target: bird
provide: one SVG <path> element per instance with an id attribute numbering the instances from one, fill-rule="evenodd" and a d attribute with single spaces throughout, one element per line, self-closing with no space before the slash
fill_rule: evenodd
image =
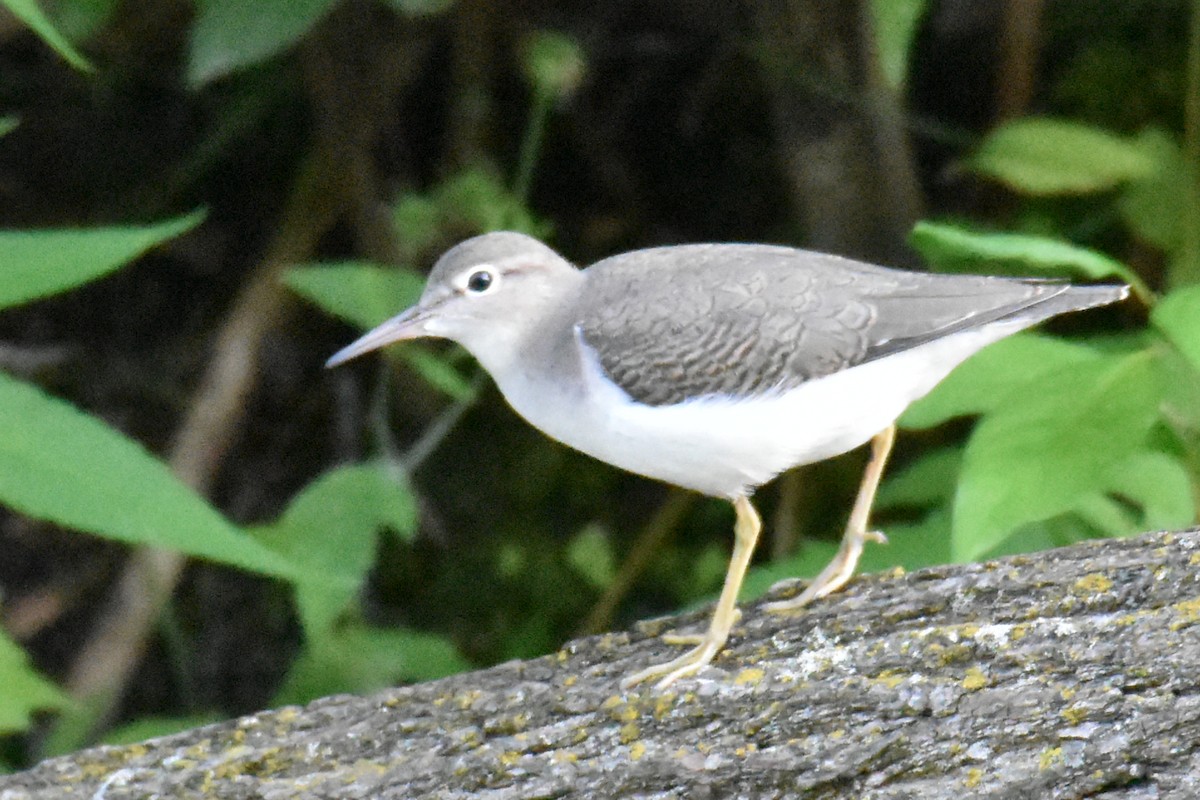
<path id="1" fill-rule="evenodd" d="M 792 612 L 840 588 L 851 578 L 866 542 L 887 542 L 869 523 L 871 508 L 902 412 L 971 355 L 988 345 L 1056 315 L 1111 303 L 1127 297 L 1127 285 L 1079 285 L 1057 280 L 914 272 L 781 245 L 722 243 L 663 246 L 617 254 L 580 269 L 547 245 L 520 232 L 498 231 L 472 237 L 447 250 L 434 264 L 418 302 L 329 357 L 328 368 L 395 342 L 422 337 L 448 338 L 465 348 L 493 378 L 503 396 L 520 416 L 553 439 L 621 469 L 731 502 L 735 512 L 734 544 L 723 587 L 703 635 L 664 635 L 670 645 L 692 645 L 679 656 L 625 677 L 623 688 L 654 680 L 659 690 L 703 670 L 724 646 L 739 615 L 735 602 L 763 524 L 750 499 L 757 488 L 789 468 L 828 459 L 870 443 L 871 453 L 838 550 L 829 565 L 795 598 L 766 605 L 768 612 Z"/>

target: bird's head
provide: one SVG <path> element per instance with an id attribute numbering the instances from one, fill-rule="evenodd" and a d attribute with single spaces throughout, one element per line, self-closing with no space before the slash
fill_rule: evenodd
<path id="1" fill-rule="evenodd" d="M 579 271 L 550 248 L 530 236 L 513 232 L 496 232 L 473 237 L 451 248 L 435 263 L 418 304 L 384 322 L 332 356 L 325 365 L 329 368 L 394 342 L 421 337 L 441 337 L 460 343 L 491 371 L 492 365 L 509 358 L 528 332 L 535 329 L 537 321 L 550 312 L 557 295 L 572 288 L 572 281 L 580 276 Z"/>

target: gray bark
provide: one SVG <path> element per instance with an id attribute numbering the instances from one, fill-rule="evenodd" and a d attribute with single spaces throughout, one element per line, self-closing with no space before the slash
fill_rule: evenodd
<path id="1" fill-rule="evenodd" d="M 553 655 L 363 697 L 329 697 L 307 707 L 268 711 L 134 746 L 102 747 L 43 762 L 29 771 L 0 778 L 0 800 L 35 798 L 391 798 L 725 797 L 888 798 L 1200 798 L 1200 530 L 1098 542 L 978 565 L 936 567 L 910 574 L 865 577 L 804 613 L 785 617 L 747 608 L 728 648 L 708 670 L 665 691 L 619 689 L 620 676 L 672 653 L 654 634 L 703 624 L 703 613 L 643 624 L 640 631 L 582 638 Z"/>

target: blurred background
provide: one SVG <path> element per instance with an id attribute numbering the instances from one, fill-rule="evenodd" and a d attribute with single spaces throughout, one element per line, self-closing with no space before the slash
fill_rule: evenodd
<path id="1" fill-rule="evenodd" d="M 530 231 L 580 265 L 635 247 L 703 241 L 775 242 L 839 253 L 893 266 L 1131 282 L 1134 296 L 1122 306 L 1075 316 L 984 351 L 906 417 L 876 517 L 893 544 L 868 550 L 865 568 L 918 567 L 1195 523 L 1200 476 L 1200 4 L 1174 0 L 809 0 L 609 2 L 454 0 L 1 0 L 0 5 L 0 728 L 0 763 L 11 769 L 98 741 L 129 741 L 274 705 L 399 683 L 551 652 L 567 640 L 706 602 L 719 589 L 732 539 L 730 506 L 623 473 L 555 444 L 517 418 L 469 356 L 443 343 L 415 343 L 327 372 L 323 360 L 366 328 L 413 302 L 435 257 L 458 240 L 493 228 Z M 756 498 L 768 526 L 744 599 L 786 576 L 813 575 L 833 553 L 865 462 L 861 452 L 785 474 Z"/>

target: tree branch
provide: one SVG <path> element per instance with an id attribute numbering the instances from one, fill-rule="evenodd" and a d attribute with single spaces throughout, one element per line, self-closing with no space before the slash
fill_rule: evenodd
<path id="1" fill-rule="evenodd" d="M 938 567 L 903 576 L 867 576 L 801 614 L 785 618 L 748 607 L 729 648 L 708 670 L 663 692 L 619 690 L 618 678 L 671 652 L 654 636 L 669 627 L 700 626 L 704 613 L 644 624 L 639 632 L 611 634 L 574 641 L 552 656 L 362 697 L 328 697 L 309 706 L 268 711 L 139 745 L 99 748 L 46 762 L 24 773 L 0 778 L 4 800 L 147 796 L 298 797 L 702 797 L 755 796 L 823 798 L 1101 797 L 1197 796 L 1200 781 L 1200 530 L 1091 543 L 984 564 Z"/>

